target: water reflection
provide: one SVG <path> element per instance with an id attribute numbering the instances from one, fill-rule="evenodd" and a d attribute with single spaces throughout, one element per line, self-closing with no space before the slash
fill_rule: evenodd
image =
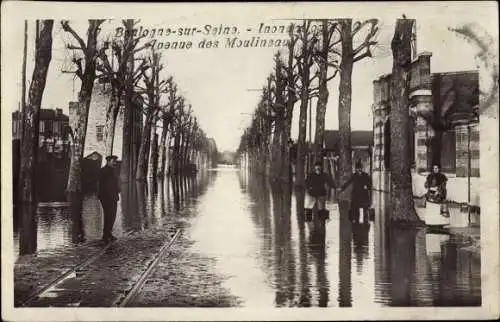
<path id="1" fill-rule="evenodd" d="M 342 201 L 339 204 L 339 221 L 338 256 L 339 261 L 338 274 L 338 290 L 339 288 L 338 303 L 339 307 L 352 307 L 352 295 L 351 291 L 352 287 L 351 274 L 351 258 L 352 254 L 351 243 L 352 228 L 350 220 L 348 220 L 348 216 L 350 209 L 349 203 Z"/>
<path id="2" fill-rule="evenodd" d="M 170 177 L 163 180 L 123 186 L 115 228 L 118 237 L 128 230 L 140 230 L 167 222 L 186 223 L 183 235 L 202 258 L 211 258 L 221 275 L 228 276 L 223 285 L 247 306 L 267 307 L 325 307 L 329 306 L 370 308 L 376 306 L 464 306 L 481 304 L 480 258 L 465 250 L 465 243 L 454 236 L 423 229 L 399 229 L 387 226 L 390 211 L 385 194 L 374 195 L 376 213 L 374 222 L 353 224 L 348 220 L 349 202 L 337 203 L 330 199 L 326 204 L 331 218 L 325 221 L 316 216 L 310 221 L 305 220 L 303 210 L 306 196 L 303 191 L 292 191 L 288 185 L 270 184 L 262 177 L 228 168 L 222 168 L 214 171 L 202 172 L 191 178 Z M 80 218 L 68 210 L 58 214 L 38 215 L 37 220 L 17 223 L 17 247 L 44 249 L 71 244 L 72 237 L 83 231 L 87 240 L 98 239 L 102 233 L 102 210 L 96 196 L 87 196 L 83 200 Z"/>
<path id="3" fill-rule="evenodd" d="M 466 250 L 466 244 L 457 237 L 449 235 L 445 232 L 430 231 L 428 228 L 406 229 L 386 226 L 390 212 L 387 206 L 387 196 L 382 195 L 376 197 L 377 203 L 375 226 L 375 261 L 376 271 L 375 278 L 376 300 L 380 304 L 395 306 L 476 306 L 481 304 L 480 275 L 480 263 L 479 257 Z"/>
<path id="4" fill-rule="evenodd" d="M 19 205 L 16 209 L 19 213 L 15 216 L 14 229 L 14 236 L 15 256 L 33 253 L 37 251 L 48 251 L 61 247 L 67 247 L 87 241 L 91 242 L 102 238 L 103 222 L 102 208 L 99 199 L 94 195 L 69 195 L 69 204 L 40 208 L 30 205 Z M 151 180 L 147 183 L 133 182 L 129 184 L 122 184 L 116 219 L 113 230 L 114 235 L 119 238 L 129 231 L 140 231 L 156 225 L 160 225 L 163 218 L 167 218 L 169 214 L 179 211 L 185 206 L 191 203 L 203 193 L 211 179 L 212 175 L 201 172 L 196 176 L 185 180 L 183 197 L 175 183 L 179 184 L 184 179 L 176 178 L 170 178 L 163 180 Z M 172 204 L 173 199 L 178 200 L 175 208 Z M 185 200 L 188 195 L 190 200 Z"/>
<path id="5" fill-rule="evenodd" d="M 405 229 L 387 226 L 389 211 L 385 197 L 375 198 L 376 214 L 374 222 L 352 223 L 348 220 L 349 202 L 341 202 L 338 206 L 331 200 L 326 203 L 331 213 L 330 219 L 325 221 L 313 216 L 312 221 L 306 221 L 303 211 L 306 196 L 303 191 L 290 192 L 285 186 L 273 185 L 269 191 L 267 182 L 260 177 L 250 175 L 244 170 L 239 176 L 240 191 L 247 194 L 251 202 L 248 211 L 255 225 L 262 229 L 259 257 L 273 256 L 271 264 L 265 257 L 258 260 L 267 263 L 262 268 L 265 273 L 274 272 L 273 280 L 268 282 L 274 289 L 274 306 L 324 307 L 329 306 L 349 307 L 354 306 L 447 306 L 478 305 L 480 301 L 480 265 L 473 255 L 462 250 L 465 245 L 447 235 L 434 233 L 425 229 Z M 268 195 L 271 195 L 272 224 L 265 219 L 269 214 Z M 468 267 L 461 267 L 456 263 L 467 263 Z"/>

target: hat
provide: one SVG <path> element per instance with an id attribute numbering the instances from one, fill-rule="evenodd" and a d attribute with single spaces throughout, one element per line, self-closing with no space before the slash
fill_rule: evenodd
<path id="1" fill-rule="evenodd" d="M 118 160 L 118 156 L 114 155 L 110 155 L 105 157 L 106 161 L 109 161 L 113 159 Z"/>
<path id="2" fill-rule="evenodd" d="M 322 165 L 323 165 L 321 161 L 316 161 L 318 162 L 315 162 L 314 166 L 318 166 L 322 167 Z"/>

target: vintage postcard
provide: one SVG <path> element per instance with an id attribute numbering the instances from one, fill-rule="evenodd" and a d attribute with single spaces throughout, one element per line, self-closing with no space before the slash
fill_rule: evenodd
<path id="1" fill-rule="evenodd" d="M 2 319 L 9 321 L 290 320 L 360 320 L 499 319 L 499 189 L 498 4 L 494 2 L 181 3 L 75 3 L 5 1 L 1 9 L 2 253 Z"/>

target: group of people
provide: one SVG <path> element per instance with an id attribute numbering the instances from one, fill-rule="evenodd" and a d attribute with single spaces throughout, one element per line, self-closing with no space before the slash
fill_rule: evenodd
<path id="1" fill-rule="evenodd" d="M 311 209 L 316 205 L 319 213 L 325 211 L 325 205 L 328 193 L 331 188 L 336 188 L 338 192 L 343 192 L 350 184 L 352 187 L 350 209 L 350 217 L 353 222 L 359 222 L 360 218 L 360 210 L 362 210 L 363 218 L 363 222 L 366 222 L 366 218 L 371 202 L 371 196 L 372 184 L 370 175 L 363 171 L 362 163 L 358 160 L 355 166 L 355 171 L 347 182 L 338 187 L 333 181 L 330 176 L 322 171 L 323 166 L 321 162 L 317 162 L 314 166 L 314 171 L 306 178 L 306 189 L 310 197 L 305 209 Z"/>
<path id="2" fill-rule="evenodd" d="M 306 188 L 310 197 L 309 201 L 306 205 L 306 209 L 311 209 L 316 205 L 319 212 L 325 211 L 325 204 L 330 188 L 336 188 L 338 192 L 344 191 L 347 186 L 352 185 L 350 205 L 350 219 L 354 222 L 359 222 L 361 218 L 366 223 L 368 211 L 371 205 L 371 198 L 372 184 L 370 175 L 363 171 L 362 163 L 358 160 L 355 166 L 355 171 L 348 181 L 343 184 L 339 187 L 336 186 L 331 177 L 322 171 L 323 166 L 321 162 L 315 163 L 313 171 L 306 180 Z M 442 173 L 439 165 L 435 164 L 432 169 L 432 172 L 426 177 L 425 187 L 427 190 L 426 199 L 438 203 L 445 204 L 447 193 L 446 187 L 447 177 Z"/>
<path id="3" fill-rule="evenodd" d="M 339 193 L 345 190 L 347 186 L 352 185 L 351 201 L 350 206 L 351 220 L 355 222 L 359 222 L 360 216 L 360 210 L 363 210 L 363 222 L 366 222 L 366 216 L 371 205 L 371 198 L 372 184 L 370 175 L 363 171 L 362 163 L 358 160 L 355 166 L 355 171 L 347 182 L 337 188 L 330 176 L 323 171 L 323 166 L 321 162 L 317 162 L 314 166 L 313 172 L 306 178 L 306 188 L 310 197 L 306 208 L 312 209 L 316 205 L 319 211 L 325 211 L 325 204 L 330 188 L 336 188 Z M 118 161 L 118 157 L 114 155 L 106 156 L 106 164 L 100 171 L 98 191 L 98 197 L 102 205 L 104 217 L 103 240 L 106 244 L 117 239 L 113 236 L 112 231 L 116 216 L 117 208 L 117 203 L 119 199 L 120 187 L 117 174 L 115 169 Z M 441 173 L 439 165 L 434 165 L 432 171 L 427 177 L 425 184 L 427 189 L 426 199 L 436 202 L 444 202 L 446 199 L 446 185 L 447 179 L 445 175 Z"/>

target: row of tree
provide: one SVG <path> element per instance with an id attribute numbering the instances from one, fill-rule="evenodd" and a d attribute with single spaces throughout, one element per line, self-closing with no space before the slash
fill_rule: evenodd
<path id="1" fill-rule="evenodd" d="M 168 173 L 177 175 L 194 170 L 194 165 L 208 166 L 209 157 L 213 152 L 208 139 L 193 113 L 192 107 L 180 93 L 172 77 L 164 78 L 162 71 L 164 67 L 159 53 L 154 51 L 150 43 L 142 41 L 143 37 L 135 35 L 133 31 L 136 21 L 129 19 L 122 21 L 125 31 L 123 37 L 112 38 L 108 35 L 102 35 L 102 27 L 105 20 L 91 19 L 88 23 L 86 37 L 81 37 L 68 21 L 61 21 L 62 30 L 71 36 L 71 42 L 65 45 L 70 50 L 73 69 L 65 72 L 74 73 L 80 82 L 77 102 L 72 102 L 72 115 L 70 127 L 71 145 L 71 160 L 67 188 L 69 194 L 82 194 L 82 164 L 90 107 L 95 83 L 109 84 L 109 102 L 106 114 L 105 136 L 106 154 L 112 154 L 117 117 L 121 109 L 124 115 L 123 134 L 122 161 L 120 176 L 123 183 L 133 180 L 145 180 L 149 173 L 150 177 L 164 176 Z M 39 125 L 39 113 L 48 71 L 52 57 L 53 20 L 36 20 L 35 63 L 27 100 L 25 95 L 27 33 L 27 22 L 25 22 L 25 52 L 23 64 L 21 164 L 20 177 L 20 195 L 22 202 L 35 203 L 34 167 L 37 156 Z"/>
<path id="2" fill-rule="evenodd" d="M 304 20 L 300 28 L 289 27 L 290 41 L 286 53 L 279 52 L 274 56 L 275 67 L 268 79 L 260 101 L 256 109 L 251 126 L 245 131 L 240 142 L 239 151 L 247 153 L 254 162 L 250 162 L 261 172 L 271 172 L 273 178 L 289 181 L 290 141 L 294 105 L 299 101 L 298 137 L 296 155 L 296 168 L 295 185 L 303 187 L 305 179 L 305 164 L 307 147 L 306 136 L 308 115 L 307 109 L 311 99 L 316 96 L 316 114 L 313 153 L 314 161 L 320 157 L 324 142 L 326 107 L 329 99 L 328 83 L 339 74 L 339 107 L 338 111 L 340 139 L 340 172 L 344 181 L 350 175 L 352 167 L 351 152 L 351 129 L 350 125 L 351 105 L 351 83 L 353 64 L 358 61 L 371 56 L 371 48 L 377 43 L 374 39 L 378 30 L 378 21 L 374 19 L 355 23 L 350 19 L 337 19 L 333 20 Z M 358 45 L 354 46 L 353 38 L 360 38 Z"/>
<path id="3" fill-rule="evenodd" d="M 295 161 L 295 186 L 300 189 L 304 187 L 305 179 L 305 165 L 307 149 L 306 134 L 308 116 L 307 109 L 311 99 L 316 96 L 316 110 L 315 131 L 312 157 L 316 162 L 321 156 L 324 140 L 326 107 L 329 99 L 328 82 L 339 75 L 338 117 L 339 125 L 339 181 L 342 185 L 351 175 L 352 168 L 351 149 L 351 117 L 352 73 L 354 64 L 363 59 L 372 57 L 372 49 L 377 45 L 378 19 L 372 19 L 361 22 L 354 22 L 350 19 L 333 19 L 331 20 L 304 20 L 300 28 L 291 27 L 289 35 L 290 39 L 286 53 L 279 52 L 274 56 L 275 66 L 262 91 L 262 95 L 255 111 L 251 125 L 246 129 L 241 138 L 238 153 L 248 156 L 250 168 L 256 172 L 268 175 L 275 180 L 291 181 L 290 163 Z M 393 220 L 401 222 L 418 222 L 413 205 L 407 136 L 409 127 L 408 108 L 408 88 L 410 73 L 412 31 L 415 21 L 410 19 L 398 19 L 391 48 L 393 52 L 394 61 L 391 91 L 391 164 L 398 165 L 391 168 L 393 215 Z M 298 136 L 295 155 L 291 155 L 290 137 L 294 105 L 299 101 Z M 341 193 L 338 200 L 345 201 L 349 196 L 345 193 Z M 312 29 L 313 23 L 318 27 Z"/>

